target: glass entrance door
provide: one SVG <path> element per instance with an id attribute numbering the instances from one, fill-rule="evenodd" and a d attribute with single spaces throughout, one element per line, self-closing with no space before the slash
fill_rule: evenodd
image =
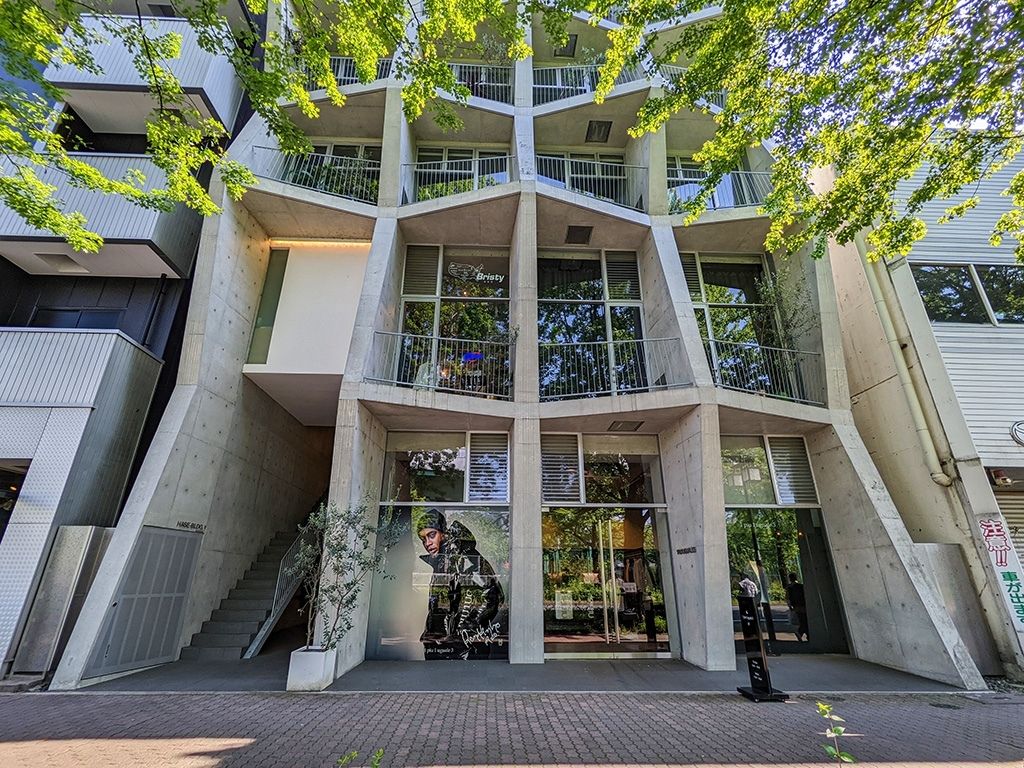
<path id="1" fill-rule="evenodd" d="M 670 651 L 655 509 L 549 508 L 542 515 L 545 654 L 563 656 L 653 655 Z"/>

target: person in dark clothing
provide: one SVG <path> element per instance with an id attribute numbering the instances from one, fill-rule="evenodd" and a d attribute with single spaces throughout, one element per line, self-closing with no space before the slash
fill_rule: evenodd
<path id="1" fill-rule="evenodd" d="M 439 509 L 416 510 L 413 516 L 413 525 L 426 553 L 419 557 L 433 569 L 425 630 L 421 636 L 426 659 L 485 659 L 490 657 L 495 644 L 501 644 L 503 634 L 499 626 L 493 622 L 504 600 L 504 595 L 491 564 L 479 553 L 474 535 L 458 521 L 448 523 Z"/>
<path id="2" fill-rule="evenodd" d="M 798 581 L 797 573 L 788 573 L 789 582 L 786 587 L 787 601 L 790 609 L 796 616 L 797 621 L 796 636 L 798 641 L 805 640 L 809 641 L 807 622 L 807 610 L 804 585 Z"/>

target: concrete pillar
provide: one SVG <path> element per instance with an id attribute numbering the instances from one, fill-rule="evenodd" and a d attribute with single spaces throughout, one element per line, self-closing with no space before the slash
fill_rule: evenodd
<path id="1" fill-rule="evenodd" d="M 670 571 L 675 593 L 673 597 L 680 641 L 673 653 L 686 661 L 707 670 L 735 670 L 734 639 L 730 593 L 718 413 L 716 405 L 699 405 L 660 435 L 661 457 L 666 486 L 670 551 L 664 552 L 663 569 Z M 666 603 L 670 600 L 666 585 Z"/>
<path id="2" fill-rule="evenodd" d="M 536 418 L 517 418 L 512 433 L 512 504 L 510 518 L 510 542 L 511 564 L 509 653 L 510 663 L 543 663 L 543 595 L 542 574 L 540 421 Z"/>
<path id="3" fill-rule="evenodd" d="M 683 347 L 691 370 L 694 385 L 698 387 L 714 387 L 712 375 L 698 327 L 691 298 L 683 271 L 673 230 L 667 219 L 652 221 L 651 236 L 661 263 L 665 284 L 669 294 L 681 334 Z"/>
<path id="4" fill-rule="evenodd" d="M 404 114 L 400 86 L 386 87 L 383 128 L 381 167 L 378 204 L 381 208 L 396 207 L 401 203 L 403 163 L 410 162 L 408 148 L 410 131 Z"/>
<path id="5" fill-rule="evenodd" d="M 520 197 L 518 212 L 512 238 L 510 259 L 511 287 L 510 323 L 517 332 L 514 350 L 514 393 L 516 402 L 537 403 L 539 398 L 537 307 L 537 268 L 536 193 L 531 191 L 524 191 Z"/>
<path id="6" fill-rule="evenodd" d="M 968 689 L 984 689 L 984 682 L 946 608 L 933 574 L 926 566 L 888 494 L 853 423 L 852 416 L 834 411 L 834 424 L 807 435 L 808 452 L 814 471 L 829 545 L 846 618 L 852 653 L 859 658 Z"/>

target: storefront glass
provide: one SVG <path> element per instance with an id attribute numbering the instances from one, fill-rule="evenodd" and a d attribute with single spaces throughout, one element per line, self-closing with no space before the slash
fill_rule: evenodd
<path id="1" fill-rule="evenodd" d="M 840 606 L 819 509 L 746 508 L 726 510 L 726 521 L 734 627 L 738 651 L 743 651 L 737 598 L 744 594 L 755 597 L 760 606 L 762 625 L 771 653 L 844 653 L 848 651 Z"/>

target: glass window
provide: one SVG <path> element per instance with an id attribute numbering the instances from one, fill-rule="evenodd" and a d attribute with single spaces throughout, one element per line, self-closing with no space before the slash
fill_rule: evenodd
<path id="1" fill-rule="evenodd" d="M 438 336 L 442 338 L 478 341 L 506 341 L 509 333 L 508 303 L 504 302 L 484 301 L 463 301 L 441 300 Z"/>
<path id="2" fill-rule="evenodd" d="M 603 300 L 603 284 L 601 262 L 598 254 L 581 254 L 572 257 L 538 258 L 538 298 L 543 299 L 552 299 L 570 301 Z"/>
<path id="3" fill-rule="evenodd" d="M 997 321 L 1001 323 L 1015 324 L 1024 323 L 1024 266 L 1010 265 L 989 266 L 979 265 L 976 269 Z"/>
<path id="4" fill-rule="evenodd" d="M 443 296 L 508 298 L 509 294 L 509 258 L 507 252 L 489 249 L 449 248 L 445 250 L 441 288 Z"/>
<path id="5" fill-rule="evenodd" d="M 761 436 L 721 436 L 721 446 L 725 502 L 727 506 L 752 505 L 774 505 L 776 501 L 771 479 L 766 451 Z"/>
<path id="6" fill-rule="evenodd" d="M 463 502 L 467 453 L 465 433 L 430 433 L 396 432 L 388 434 L 385 458 L 384 501 L 411 502 L 423 501 L 440 502 Z"/>
<path id="7" fill-rule="evenodd" d="M 706 298 L 709 303 L 732 304 L 755 304 L 761 302 L 757 282 L 761 278 L 763 270 L 761 264 L 747 263 L 707 262 L 702 259 L 701 266 Z"/>
<path id="8" fill-rule="evenodd" d="M 588 342 L 606 341 L 605 308 L 603 304 L 564 304 L 542 302 L 538 304 L 539 338 L 542 343 L 551 344 L 580 344 Z"/>
<path id="9" fill-rule="evenodd" d="M 663 503 L 664 499 L 657 439 L 653 436 L 629 436 L 583 435 L 583 451 L 585 494 L 586 502 L 592 504 L 618 504 Z"/>
<path id="10" fill-rule="evenodd" d="M 984 308 L 980 295 L 972 277 L 968 266 L 911 265 L 911 268 L 929 318 L 934 322 L 989 323 L 989 318 Z"/>
<path id="11" fill-rule="evenodd" d="M 251 341 L 248 363 L 263 364 L 267 362 L 272 334 L 286 270 L 289 251 L 285 249 L 271 249 L 267 269 L 266 275 Z"/>

